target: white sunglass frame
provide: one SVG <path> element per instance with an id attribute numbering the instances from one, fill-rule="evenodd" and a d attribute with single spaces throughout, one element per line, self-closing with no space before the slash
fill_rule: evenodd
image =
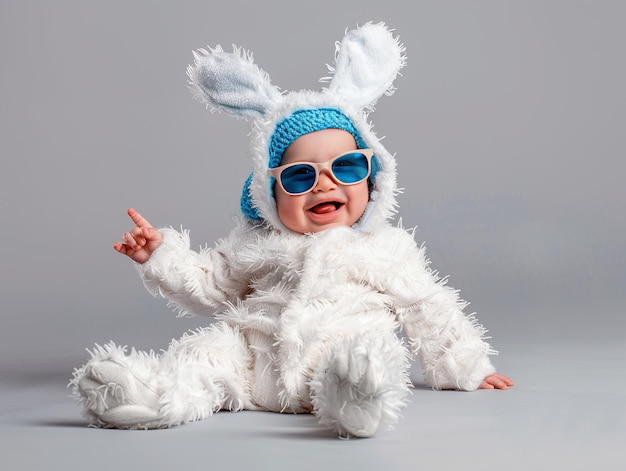
<path id="1" fill-rule="evenodd" d="M 372 149 L 367 148 L 363 149 L 356 149 L 342 153 L 324 162 L 319 163 L 303 161 L 289 164 L 269 169 L 269 173 L 276 181 L 284 192 L 293 196 L 299 196 L 311 192 L 316 186 L 319 180 L 319 175 L 322 170 L 327 170 L 332 180 L 336 183 L 345 186 L 349 186 L 357 184 L 367 180 L 371 174 L 372 168 L 371 160 L 374 154 Z M 338 159 L 347 155 L 356 153 L 361 153 L 366 157 L 368 165 L 368 171 L 366 176 L 361 180 L 351 183 L 345 183 L 338 180 L 333 173 L 332 168 L 332 164 Z M 293 193 L 286 190 L 283 185 L 280 176 L 283 170 L 297 165 L 308 165 L 314 168 L 315 172 L 315 179 L 311 187 L 306 191 L 298 193 Z"/>

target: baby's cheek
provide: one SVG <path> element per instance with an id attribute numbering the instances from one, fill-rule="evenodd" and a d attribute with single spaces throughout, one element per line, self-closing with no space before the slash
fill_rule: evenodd
<path id="1" fill-rule="evenodd" d="M 307 232 L 306 228 L 302 227 L 303 223 L 302 208 L 303 210 L 302 196 L 294 196 L 285 194 L 282 190 L 276 190 L 275 197 L 276 205 L 278 216 L 282 223 L 288 228 L 297 232 Z"/>

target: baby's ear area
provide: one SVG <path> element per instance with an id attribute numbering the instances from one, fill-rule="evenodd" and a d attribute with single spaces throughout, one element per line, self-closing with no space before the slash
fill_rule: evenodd
<path id="1" fill-rule="evenodd" d="M 384 23 L 375 23 L 370 22 L 346 33 L 341 42 L 337 42 L 335 56 L 335 66 L 328 66 L 332 76 L 321 80 L 329 82 L 328 91 L 341 98 L 358 110 L 366 109 L 372 110 L 378 99 L 384 94 L 391 95 L 395 90 L 393 83 L 399 72 L 406 63 L 405 48 Z"/>
<path id="2" fill-rule="evenodd" d="M 194 52 L 195 63 L 188 66 L 189 87 L 196 98 L 207 105 L 212 111 L 217 109 L 237 117 L 258 119 L 283 96 L 278 88 L 272 85 L 268 74 L 257 66 L 253 61 L 252 54 L 239 47 L 233 45 L 233 52 L 225 52 L 219 45 L 214 48 L 202 49 Z"/>

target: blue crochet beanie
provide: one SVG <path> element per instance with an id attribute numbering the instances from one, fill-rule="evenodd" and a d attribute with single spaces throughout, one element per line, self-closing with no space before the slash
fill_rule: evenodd
<path id="1" fill-rule="evenodd" d="M 269 146 L 269 168 L 279 167 L 284 152 L 290 144 L 303 135 L 313 132 L 326 129 L 340 129 L 349 132 L 354 138 L 358 149 L 368 147 L 349 118 L 338 109 L 334 108 L 299 109 L 278 123 L 270 139 Z M 253 220 L 258 221 L 262 219 L 252 201 L 250 193 L 250 186 L 253 177 L 252 173 L 245 182 L 240 203 L 241 209 L 244 215 Z M 378 164 L 373 158 L 371 176 L 372 180 L 378 168 Z M 272 178 L 269 190 L 272 195 L 274 183 Z"/>

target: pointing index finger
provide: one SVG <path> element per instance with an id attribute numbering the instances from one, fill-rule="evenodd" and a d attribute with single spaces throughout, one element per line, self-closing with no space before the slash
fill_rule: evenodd
<path id="1" fill-rule="evenodd" d="M 127 212 L 128 215 L 139 228 L 151 228 L 152 226 L 149 222 L 138 213 L 135 209 L 131 208 L 129 208 Z"/>

